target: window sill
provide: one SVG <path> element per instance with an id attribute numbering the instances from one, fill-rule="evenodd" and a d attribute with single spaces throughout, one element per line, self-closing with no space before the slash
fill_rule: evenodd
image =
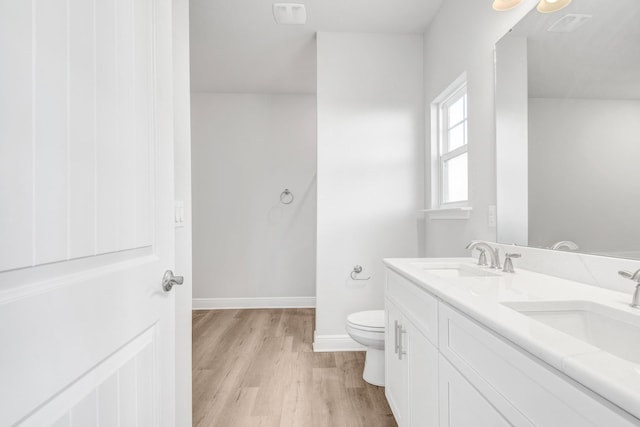
<path id="1" fill-rule="evenodd" d="M 472 207 L 466 206 L 468 207 L 453 207 L 447 208 L 425 209 L 419 211 L 425 213 L 428 218 L 432 220 L 466 220 L 471 217 Z"/>

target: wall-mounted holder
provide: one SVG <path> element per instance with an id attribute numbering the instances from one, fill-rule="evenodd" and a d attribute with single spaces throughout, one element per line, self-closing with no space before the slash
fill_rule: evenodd
<path id="1" fill-rule="evenodd" d="M 280 197 L 280 201 L 281 203 L 286 205 L 290 204 L 294 201 L 294 197 L 290 190 L 286 189 L 281 193 Z"/>
<path id="2" fill-rule="evenodd" d="M 362 281 L 371 279 L 371 276 L 369 276 L 365 278 L 358 278 L 357 275 L 363 271 L 363 270 L 362 266 L 356 264 L 350 274 L 351 279 L 354 280 L 360 280 Z"/>

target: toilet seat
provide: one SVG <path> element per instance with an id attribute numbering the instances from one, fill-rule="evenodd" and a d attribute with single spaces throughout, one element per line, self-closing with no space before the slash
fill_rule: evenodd
<path id="1" fill-rule="evenodd" d="M 372 310 L 353 313 L 347 316 L 346 330 L 351 339 L 366 348 L 365 364 L 362 378 L 369 383 L 378 386 L 385 386 L 385 314 L 384 310 Z"/>
<path id="2" fill-rule="evenodd" d="M 358 330 L 383 333 L 385 328 L 385 317 L 384 310 L 372 310 L 370 311 L 363 311 L 350 314 L 347 318 L 347 325 Z"/>

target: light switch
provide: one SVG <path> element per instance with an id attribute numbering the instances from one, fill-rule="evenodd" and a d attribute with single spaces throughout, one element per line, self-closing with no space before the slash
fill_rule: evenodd
<path id="1" fill-rule="evenodd" d="M 184 227 L 184 218 L 185 214 L 184 209 L 184 202 L 182 201 L 175 201 L 174 216 L 174 222 L 175 228 L 180 228 Z"/>
<path id="2" fill-rule="evenodd" d="M 497 227 L 497 210 L 495 205 L 489 205 L 488 208 L 488 217 L 487 215 L 488 221 L 488 227 L 493 228 Z"/>

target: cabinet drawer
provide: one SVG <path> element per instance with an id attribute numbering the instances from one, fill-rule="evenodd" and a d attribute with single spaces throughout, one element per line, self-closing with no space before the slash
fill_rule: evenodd
<path id="1" fill-rule="evenodd" d="M 529 355 L 506 340 L 496 335 L 444 303 L 440 303 L 439 350 L 489 401 L 506 399 L 518 412 L 506 417 L 516 425 L 529 424 L 537 426 L 637 426 L 639 421 L 541 361 Z M 492 401 L 496 407 L 501 406 Z"/>
<path id="2" fill-rule="evenodd" d="M 436 298 L 425 290 L 391 270 L 387 268 L 386 292 L 386 296 L 396 304 L 404 314 L 434 346 L 438 346 L 438 302 Z"/>

